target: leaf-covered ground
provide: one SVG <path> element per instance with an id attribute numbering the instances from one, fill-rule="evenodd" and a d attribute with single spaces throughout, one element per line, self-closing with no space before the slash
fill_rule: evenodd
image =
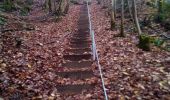
<path id="1" fill-rule="evenodd" d="M 80 6 L 71 6 L 68 15 L 64 17 L 58 22 L 52 21 L 54 22 L 31 22 L 29 23 L 33 23 L 35 27 L 35 31 L 25 31 L 7 32 L 2 35 L 1 38 L 2 49 L 0 55 L 0 97 L 7 98 L 5 99 L 14 98 L 12 99 L 21 98 L 43 98 L 45 99 L 50 98 L 55 98 L 59 95 L 54 94 L 56 93 L 56 87 L 55 89 L 56 84 L 56 80 L 58 79 L 55 73 L 57 68 L 61 62 L 62 54 L 65 47 L 66 49 L 66 43 L 67 39 L 65 38 L 69 37 L 70 33 L 75 31 L 77 28 L 77 23 L 79 16 L 79 14 Z M 18 40 L 22 42 L 20 47 L 18 48 L 16 47 L 17 43 Z"/>
<path id="2" fill-rule="evenodd" d="M 105 79 L 107 90 L 109 97 L 109 99 L 114 100 L 119 100 L 117 99 L 123 100 L 127 99 L 128 100 L 152 100 L 150 99 L 159 100 L 169 100 L 170 98 L 170 76 L 169 72 L 170 72 L 168 64 L 164 64 L 167 63 L 170 59 L 167 57 L 170 57 L 170 53 L 163 50 L 161 50 L 155 47 L 153 47 L 151 52 L 146 52 L 141 50 L 136 46 L 138 41 L 136 36 L 132 33 L 128 34 L 126 38 L 119 37 L 115 37 L 119 34 L 118 28 L 113 31 L 108 30 L 110 27 L 109 18 L 107 18 L 106 14 L 106 10 L 101 7 L 100 5 L 96 5 L 96 3 L 94 3 L 91 7 L 92 20 L 93 24 L 93 28 L 95 31 L 96 38 L 97 44 L 97 48 L 99 55 L 101 64 Z M 126 27 L 128 27 L 127 24 Z"/>
<path id="3" fill-rule="evenodd" d="M 56 71 L 65 70 L 72 70 L 70 69 L 64 69 L 60 68 L 61 65 L 63 52 L 67 47 L 68 40 L 67 39 L 73 32 L 77 30 L 77 23 L 79 18 L 80 6 L 82 5 L 72 5 L 70 8 L 69 13 L 65 16 L 58 22 L 51 21 L 43 22 L 29 22 L 35 25 L 35 30 L 30 31 L 26 31 L 7 32 L 0 37 L 0 97 L 7 99 L 14 99 L 18 98 L 31 99 L 46 99 L 53 100 L 53 99 L 62 100 L 64 98 L 68 100 L 72 100 L 74 97 L 64 97 L 57 92 L 56 87 L 56 83 L 68 84 L 66 83 L 71 81 L 67 79 L 62 80 L 56 75 Z M 108 17 L 106 13 L 106 9 L 102 9 L 102 7 L 93 2 L 91 6 L 91 14 L 93 26 L 95 33 L 95 37 L 100 61 L 104 75 L 105 84 L 107 89 L 109 100 L 154 100 L 170 100 L 170 70 L 168 64 L 170 53 L 153 46 L 151 52 L 146 52 L 141 50 L 136 46 L 138 41 L 137 36 L 133 33 L 128 33 L 126 38 L 116 37 L 119 32 L 118 28 L 113 31 L 109 30 L 110 26 Z M 104 100 L 104 95 L 101 86 L 101 82 L 98 71 L 97 66 L 94 66 L 94 73 L 99 79 L 93 78 L 90 80 L 86 80 L 86 82 L 97 82 L 99 86 L 95 89 L 90 92 L 85 96 L 81 94 L 76 96 L 74 99 L 81 100 L 83 99 L 88 100 L 95 99 Z M 34 13 L 36 12 L 32 12 L 30 18 L 34 18 L 34 16 L 42 15 L 40 13 Z M 22 45 L 18 48 L 16 47 L 17 41 L 21 41 Z M 72 80 L 71 83 L 80 83 L 83 81 L 76 81 Z M 127 29 L 128 31 L 128 25 L 126 25 Z"/>

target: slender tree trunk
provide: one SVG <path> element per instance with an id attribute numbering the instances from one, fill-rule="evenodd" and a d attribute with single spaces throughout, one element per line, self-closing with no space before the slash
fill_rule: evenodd
<path id="1" fill-rule="evenodd" d="M 66 5 L 64 12 L 66 15 L 68 13 L 70 2 L 70 0 L 67 0 Z"/>
<path id="2" fill-rule="evenodd" d="M 65 12 L 69 11 L 67 10 L 68 8 L 66 7 L 69 7 L 69 3 L 67 6 L 67 2 L 69 1 L 65 0 L 60 0 L 58 12 L 59 15 L 65 15 Z"/>
<path id="3" fill-rule="evenodd" d="M 120 35 L 121 37 L 125 37 L 124 28 L 124 0 L 121 0 L 121 22 Z"/>
<path id="4" fill-rule="evenodd" d="M 45 0 L 45 6 L 44 4 L 46 10 L 47 8 L 48 10 L 48 0 Z"/>
<path id="5" fill-rule="evenodd" d="M 131 16 L 131 19 L 134 23 L 134 18 L 133 17 L 131 9 L 132 10 L 130 3 L 130 2 L 131 1 L 127 0 L 127 4 L 129 12 L 130 18 Z"/>
<path id="6" fill-rule="evenodd" d="M 63 7 L 62 9 L 63 4 L 63 0 L 60 0 L 59 2 L 59 6 L 58 11 L 57 11 L 59 16 L 63 14 L 62 13 L 63 9 L 62 11 Z"/>
<path id="7" fill-rule="evenodd" d="M 52 4 L 51 0 L 48 0 L 48 8 L 49 6 L 48 10 L 49 8 L 49 13 L 52 12 L 52 5 L 50 4 Z"/>
<path id="8" fill-rule="evenodd" d="M 115 26 L 115 16 L 114 12 L 115 14 L 114 10 L 114 6 L 115 0 L 112 0 L 111 8 L 111 12 L 110 17 L 111 15 L 111 30 L 114 30 Z"/>
<path id="9" fill-rule="evenodd" d="M 134 17 L 135 23 L 138 33 L 138 35 L 141 35 L 142 33 L 139 23 L 137 15 L 136 2 L 136 0 L 132 0 L 133 11 L 133 15 Z"/>
<path id="10" fill-rule="evenodd" d="M 116 6 L 117 0 L 114 0 L 114 17 L 116 20 L 116 8 L 117 10 Z"/>
<path id="11" fill-rule="evenodd" d="M 133 13 L 134 18 L 136 27 L 138 32 L 139 40 L 139 48 L 141 48 L 141 49 L 146 51 L 150 51 L 151 47 L 150 46 L 150 40 L 149 36 L 148 36 L 144 34 L 143 35 L 139 24 L 139 23 L 137 15 L 136 2 L 136 0 L 132 0 L 132 4 L 134 12 Z"/>
<path id="12" fill-rule="evenodd" d="M 53 5 L 54 3 L 54 13 L 58 12 L 57 11 L 57 5 L 55 0 L 54 1 Z"/>

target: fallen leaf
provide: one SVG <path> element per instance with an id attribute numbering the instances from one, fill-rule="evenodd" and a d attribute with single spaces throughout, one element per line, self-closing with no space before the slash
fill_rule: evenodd
<path id="1" fill-rule="evenodd" d="M 27 64 L 27 67 L 31 68 L 33 67 L 29 64 Z"/>

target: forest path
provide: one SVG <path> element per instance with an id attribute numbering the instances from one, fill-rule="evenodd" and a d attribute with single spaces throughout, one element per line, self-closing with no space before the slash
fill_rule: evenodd
<path id="1" fill-rule="evenodd" d="M 62 67 L 66 67 L 73 68 L 73 70 L 68 72 L 58 72 L 57 74 L 62 77 L 64 78 L 75 79 L 77 80 L 80 79 L 86 80 L 86 78 L 93 78 L 92 64 L 93 62 L 91 58 L 92 58 L 91 51 L 91 42 L 89 30 L 88 26 L 88 19 L 87 8 L 84 4 L 84 6 L 82 6 L 80 12 L 80 16 L 78 24 L 78 28 L 77 32 L 76 32 L 69 38 L 69 42 L 68 44 L 69 48 L 66 50 L 65 51 L 63 57 L 64 61 L 63 62 Z M 84 88 L 88 88 L 92 89 L 91 87 L 95 86 L 92 84 L 86 84 L 86 83 L 82 85 L 77 84 L 73 85 L 67 84 L 68 85 L 60 84 L 64 86 L 62 86 L 58 88 L 58 90 L 64 92 L 68 92 L 68 91 L 72 93 L 72 92 L 74 93 L 75 92 L 80 93 Z M 80 68 L 84 68 L 83 72 L 82 69 Z"/>
<path id="2" fill-rule="evenodd" d="M 81 26 L 83 19 L 83 26 L 88 22 L 85 16 L 86 10 L 84 5 L 70 5 L 69 13 L 65 16 L 62 16 L 62 19 L 57 22 L 54 21 L 32 22 L 35 26 L 35 30 L 29 31 L 26 30 L 14 32 L 7 32 L 2 35 L 2 50 L 0 54 L 0 97 L 2 97 L 6 100 L 10 99 L 21 100 L 34 99 L 57 100 L 104 100 L 104 97 L 98 69 L 95 63 L 91 59 L 91 47 L 90 49 L 91 40 L 89 34 L 80 31 L 86 31 L 88 24 L 85 28 Z M 97 51 L 99 55 L 101 66 L 109 100 L 135 100 L 139 99 L 158 100 L 169 100 L 170 88 L 169 80 L 170 80 L 169 69 L 170 59 L 164 59 L 170 57 L 170 53 L 155 47 L 153 47 L 152 51 L 148 52 L 143 51 L 136 46 L 138 40 L 135 33 L 126 31 L 127 37 L 124 38 L 120 37 L 115 37 L 115 35 L 119 34 L 119 25 L 120 19 L 117 17 L 116 24 L 117 28 L 113 31 L 110 30 L 110 18 L 106 15 L 107 9 L 102 9 L 101 5 L 97 5 L 96 1 L 93 1 L 90 7 L 91 18 L 97 46 Z M 20 48 L 16 48 L 16 42 L 19 37 L 22 41 Z M 79 20 L 80 14 L 85 18 Z M 125 28 L 129 25 L 126 21 Z M 34 16 L 40 15 L 38 14 Z"/>
<path id="3" fill-rule="evenodd" d="M 97 69 L 94 68 L 96 68 L 94 62 L 92 58 L 92 47 L 91 49 L 92 44 L 91 35 L 90 36 L 89 21 L 87 5 L 86 4 L 82 5 L 81 5 L 78 24 L 78 30 L 74 33 L 68 38 L 68 47 L 69 48 L 65 49 L 63 57 L 63 64 L 61 65 L 62 69 L 64 67 L 66 67 L 70 70 L 64 71 L 62 70 L 61 72 L 60 69 L 57 73 L 61 78 L 63 80 L 67 80 L 67 83 L 58 83 L 57 88 L 60 93 L 62 93 L 63 100 L 69 97 L 70 96 L 77 98 L 78 97 L 84 99 L 90 99 L 93 95 L 93 99 L 96 99 L 101 97 L 103 96 L 100 96 L 98 97 L 93 94 L 96 92 L 96 89 L 101 89 L 100 86 L 101 82 L 99 77 L 93 73 L 97 73 Z M 99 88 L 96 87 L 98 86 Z"/>

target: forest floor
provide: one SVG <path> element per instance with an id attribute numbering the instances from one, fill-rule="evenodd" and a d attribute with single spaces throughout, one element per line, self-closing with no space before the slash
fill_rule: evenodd
<path id="1" fill-rule="evenodd" d="M 127 99 L 131 100 L 132 99 L 138 99 L 140 100 L 145 99 L 150 100 L 152 99 L 157 100 L 161 99 L 164 100 L 168 100 L 170 96 L 169 93 L 170 93 L 169 89 L 170 87 L 169 80 L 170 82 L 169 66 L 164 66 L 166 58 L 170 57 L 170 53 L 153 46 L 152 50 L 151 52 L 147 52 L 143 51 L 137 47 L 138 40 L 137 38 L 137 34 L 133 33 L 128 33 L 126 37 L 127 38 L 117 37 L 119 33 L 119 28 L 115 29 L 115 31 L 113 31 L 107 30 L 111 27 L 110 26 L 109 18 L 107 17 L 105 12 L 108 12 L 104 9 L 101 9 L 102 7 L 98 5 L 92 3 L 91 10 L 93 26 L 95 32 L 97 44 L 97 49 L 99 53 L 99 56 L 105 79 L 107 89 L 108 89 L 109 98 L 115 100 L 113 99 L 121 98 L 121 100 Z M 127 22 L 125 25 L 125 27 L 129 28 Z"/>
<path id="2" fill-rule="evenodd" d="M 57 80 L 56 70 L 62 70 L 57 66 L 61 65 L 63 53 L 65 48 L 67 48 L 67 38 L 73 33 L 77 30 L 77 23 L 79 18 L 79 14 L 81 5 L 72 5 L 67 15 L 62 17 L 63 18 L 56 22 L 52 20 L 42 22 L 36 21 L 30 21 L 29 23 L 35 26 L 35 30 L 26 30 L 11 32 L 7 32 L 0 36 L 0 97 L 7 99 L 15 99 L 20 97 L 26 99 L 30 98 L 35 99 L 48 99 L 52 100 L 55 99 L 60 100 L 61 98 L 55 87 L 56 81 L 66 81 L 62 80 Z M 102 9 L 102 7 L 95 2 L 90 5 L 92 21 L 92 25 L 95 32 L 95 36 L 100 62 L 104 76 L 105 83 L 107 90 L 109 100 L 150 100 L 152 99 L 157 100 L 170 100 L 170 71 L 169 67 L 170 59 L 170 53 L 154 46 L 152 46 L 152 50 L 149 52 L 143 51 L 136 46 L 138 41 L 136 33 L 128 33 L 126 38 L 118 37 L 115 36 L 119 33 L 119 26 L 113 31 L 109 30 L 110 26 L 109 18 L 106 14 L 106 9 Z M 41 12 L 37 13 L 33 11 L 30 16 L 30 19 L 43 14 Z M 16 47 L 17 41 L 21 41 L 21 47 Z M 120 23 L 118 18 L 116 23 Z M 94 97 L 88 97 L 89 100 Z M 128 28 L 128 24 L 126 24 L 127 30 Z M 70 100 L 70 96 L 68 99 Z"/>

